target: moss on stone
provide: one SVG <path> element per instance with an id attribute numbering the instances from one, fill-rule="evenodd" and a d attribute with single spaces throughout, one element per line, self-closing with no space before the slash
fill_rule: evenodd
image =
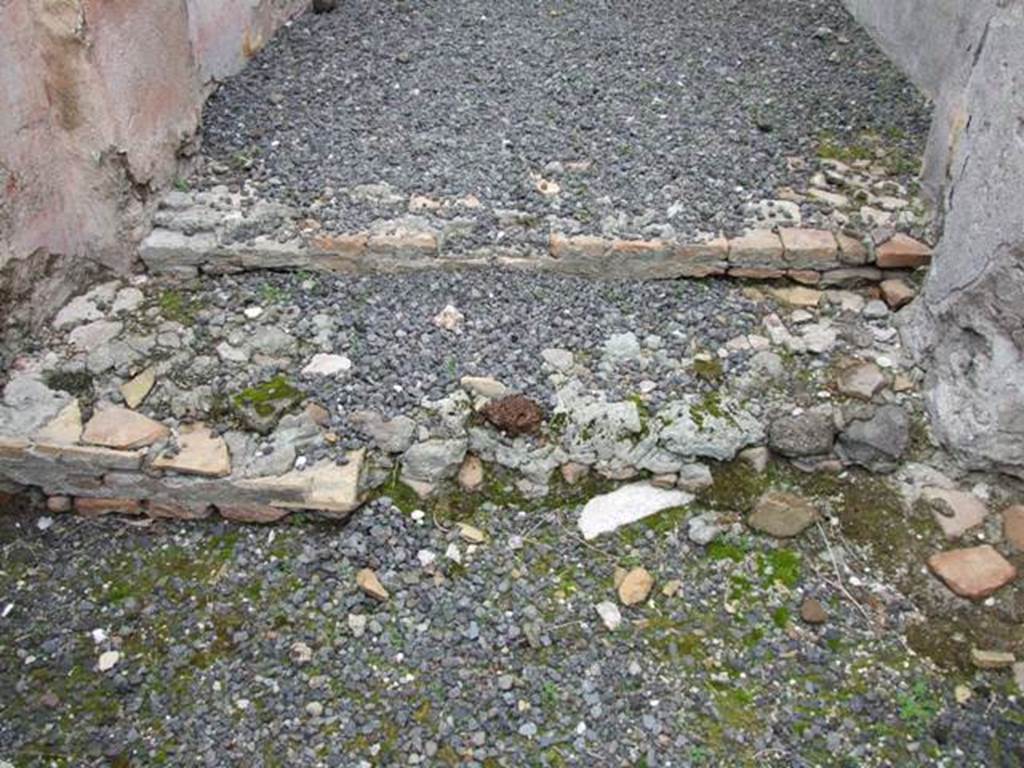
<path id="1" fill-rule="evenodd" d="M 769 473 L 759 473 L 747 462 L 739 460 L 712 466 L 713 485 L 701 492 L 698 498 L 701 503 L 719 511 L 749 512 L 762 494 L 771 487 L 772 477 Z"/>
<path id="2" fill-rule="evenodd" d="M 758 573 L 767 587 L 777 581 L 789 588 L 793 588 L 799 582 L 801 570 L 801 559 L 799 553 L 788 549 L 778 549 L 760 553 L 757 557 L 757 565 Z"/>
<path id="3" fill-rule="evenodd" d="M 51 389 L 66 392 L 76 397 L 87 401 L 91 400 L 94 392 L 94 382 L 92 374 L 85 371 L 55 371 L 45 376 L 45 383 Z"/>
<path id="4" fill-rule="evenodd" d="M 305 397 L 304 393 L 291 384 L 285 376 L 278 375 L 262 383 L 241 391 L 233 397 L 233 402 L 238 409 L 252 408 L 259 417 L 270 417 L 276 412 L 284 412 L 298 405 Z"/>
<path id="5" fill-rule="evenodd" d="M 715 358 L 709 359 L 700 359 L 694 360 L 692 366 L 694 373 L 698 379 L 711 383 L 719 383 L 725 378 L 724 369 L 721 362 Z"/>
<path id="6" fill-rule="evenodd" d="M 161 292 L 157 300 L 157 305 L 164 318 L 188 326 L 193 324 L 197 308 L 196 303 L 193 298 L 180 289 L 168 289 Z"/>

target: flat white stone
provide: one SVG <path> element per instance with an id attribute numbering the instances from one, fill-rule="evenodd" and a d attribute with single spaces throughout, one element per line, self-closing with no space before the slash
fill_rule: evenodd
<path id="1" fill-rule="evenodd" d="M 608 630 L 614 631 L 621 625 L 622 619 L 621 613 L 617 605 L 610 601 L 603 601 L 594 606 L 595 610 Z"/>
<path id="2" fill-rule="evenodd" d="M 310 362 L 302 371 L 302 375 L 331 376 L 335 376 L 349 371 L 352 367 L 352 363 L 350 359 L 343 355 L 319 353 L 314 355 Z"/>
<path id="3" fill-rule="evenodd" d="M 105 672 L 111 670 L 120 660 L 120 653 L 116 651 L 106 651 L 100 655 L 97 666 L 97 669 L 101 672 Z"/>
<path id="4" fill-rule="evenodd" d="M 589 540 L 667 509 L 688 504 L 694 499 L 693 495 L 684 491 L 660 489 L 645 482 L 625 486 L 610 493 L 592 498 L 585 506 L 578 521 L 578 525 L 585 539 Z"/>

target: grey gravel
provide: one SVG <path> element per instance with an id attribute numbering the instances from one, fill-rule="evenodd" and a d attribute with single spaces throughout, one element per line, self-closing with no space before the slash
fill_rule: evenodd
<path id="1" fill-rule="evenodd" d="M 658 532 L 633 529 L 588 545 L 567 534 L 576 508 L 499 508 L 484 502 L 472 515 L 491 542 L 425 570 L 410 552 L 446 550 L 456 534 L 411 517 L 382 499 L 361 511 L 346 525 L 296 523 L 269 528 L 161 521 L 142 527 L 112 518 L 91 521 L 61 514 L 45 532 L 22 514 L 0 516 L 0 603 L 5 609 L 0 659 L 0 754 L 18 765 L 51 764 L 40 756 L 64 755 L 75 765 L 336 766 L 442 764 L 460 755 L 470 765 L 722 765 L 757 759 L 776 766 L 818 761 L 818 756 L 846 754 L 864 766 L 993 764 L 995 754 L 1019 761 L 1024 737 L 1019 700 L 998 691 L 1000 672 L 967 682 L 974 694 L 963 706 L 954 702 L 954 682 L 903 647 L 899 634 L 915 616 L 911 604 L 884 586 L 872 585 L 873 613 L 884 618 L 886 630 L 878 633 L 834 589 L 819 541 L 809 537 L 792 545 L 802 558 L 801 576 L 785 590 L 772 586 L 772 541 L 721 533 L 740 559 L 710 555 L 688 543 L 680 528 Z M 604 626 L 594 604 L 615 600 L 613 568 L 642 561 L 658 582 L 647 606 L 621 609 L 623 621 L 613 633 Z M 822 627 L 796 626 L 802 594 L 828 601 L 830 618 Z M 371 566 L 391 593 L 388 603 L 376 603 L 356 589 L 354 573 Z M 107 650 L 120 654 L 112 670 L 98 672 L 97 660 Z M 660 586 L 673 578 L 682 584 L 672 597 L 661 596 Z M 522 549 L 510 548 L 512 537 L 523 537 Z"/>
<path id="2" fill-rule="evenodd" d="M 332 230 L 364 228 L 385 211 L 402 215 L 409 195 L 456 198 L 474 194 L 483 202 L 481 230 L 492 231 L 504 223 L 550 217 L 572 221 L 583 230 L 614 228 L 659 234 L 736 229 L 746 208 L 802 175 L 787 168 L 788 157 L 814 158 L 823 139 L 842 147 L 855 144 L 863 131 L 879 135 L 900 151 L 918 155 L 927 132 L 928 112 L 923 99 L 893 68 L 835 0 L 732 0 L 710 3 L 693 0 L 644 0 L 623 5 L 606 1 L 552 6 L 530 0 L 403 3 L 353 0 L 337 13 L 304 16 L 280 32 L 243 72 L 220 87 L 204 113 L 203 158 L 195 184 L 247 182 L 263 196 L 308 207 Z M 561 187 L 555 199 L 536 192 L 537 177 Z"/>

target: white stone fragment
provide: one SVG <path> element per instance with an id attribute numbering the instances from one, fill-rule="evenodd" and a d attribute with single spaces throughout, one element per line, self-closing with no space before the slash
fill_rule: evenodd
<path id="1" fill-rule="evenodd" d="M 302 375 L 325 376 L 337 376 L 341 374 L 346 373 L 352 368 L 352 361 L 347 357 L 343 355 L 318 353 L 314 355 L 311 360 L 302 371 Z"/>
<path id="2" fill-rule="evenodd" d="M 594 606 L 595 610 L 608 630 L 615 631 L 621 625 L 622 619 L 621 613 L 618 607 L 614 602 L 608 601 L 602 601 Z"/>
<path id="3" fill-rule="evenodd" d="M 627 485 L 612 492 L 592 498 L 585 506 L 578 521 L 578 525 L 585 539 L 589 540 L 672 507 L 684 506 L 692 501 L 694 496 L 686 491 L 659 489 L 645 482 Z"/>
<path id="4" fill-rule="evenodd" d="M 101 672 L 105 672 L 110 670 L 120 662 L 121 654 L 117 651 L 106 651 L 100 655 L 97 666 L 97 669 Z"/>

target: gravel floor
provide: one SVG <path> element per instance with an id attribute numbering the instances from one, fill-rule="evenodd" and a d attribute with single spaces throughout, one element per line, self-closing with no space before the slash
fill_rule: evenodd
<path id="1" fill-rule="evenodd" d="M 616 398 L 634 394 L 644 379 L 657 379 L 661 388 L 652 394 L 653 405 L 700 385 L 693 377 L 671 369 L 672 364 L 700 350 L 714 351 L 736 335 L 757 331 L 764 309 L 746 297 L 740 287 L 726 280 L 653 282 L 592 280 L 495 269 L 360 277 L 259 273 L 205 280 L 187 299 L 197 310 L 194 318 L 195 352 L 210 355 L 219 336 L 239 325 L 242 307 L 249 304 L 265 309 L 258 323 L 238 328 L 259 352 L 259 330 L 271 326 L 305 342 L 323 335 L 331 350 L 347 354 L 355 364 L 349 377 L 316 382 L 318 397 L 343 412 L 370 406 L 393 415 L 417 406 L 424 398 L 438 399 L 449 395 L 464 375 L 492 376 L 547 403 L 552 391 L 542 366 L 541 351 L 552 347 L 570 349 L 592 363 L 601 388 Z M 662 365 L 641 367 L 639 362 L 600 366 L 604 345 L 611 335 L 629 331 L 650 351 L 657 351 Z M 466 316 L 456 333 L 439 328 L 432 320 L 449 303 Z M 232 392 L 238 375 L 248 375 L 253 385 L 272 371 L 243 365 L 240 370 L 228 370 L 222 388 Z M 194 383 L 203 382 L 199 370 Z M 741 358 L 732 367 L 742 368 Z"/>
<path id="2" fill-rule="evenodd" d="M 955 702 L 956 677 L 943 677 L 904 647 L 899 634 L 913 611 L 907 601 L 869 579 L 876 630 L 836 591 L 819 534 L 780 547 L 764 538 L 733 534 L 706 549 L 690 544 L 675 521 L 660 519 L 586 546 L 573 530 L 575 507 L 472 506 L 468 512 L 490 541 L 476 547 L 382 498 L 357 514 L 347 527 L 294 522 L 269 528 L 159 522 L 143 528 L 113 518 L 94 522 L 62 515 L 43 531 L 33 517 L 0 517 L 0 629 L 0 757 L 20 766 L 280 766 L 463 765 L 478 766 L 891 765 L 1012 766 L 1024 759 L 1024 711 L 1002 672 L 965 678 L 971 700 Z M 593 604 L 614 599 L 613 569 L 643 564 L 657 579 L 652 599 L 642 607 L 622 608 L 624 623 L 615 633 L 602 626 Z M 372 566 L 392 596 L 378 604 L 355 588 L 355 570 Z M 803 595 L 817 596 L 830 614 L 826 625 L 809 626 L 798 615 Z M 672 578 L 682 581 L 670 598 L 661 591 Z M 117 662 L 107 671 L 97 669 L 102 655 Z"/>
<path id="3" fill-rule="evenodd" d="M 927 133 L 928 111 L 922 99 L 882 56 L 835 0 L 643 0 L 634 3 L 509 1 L 413 2 L 345 0 L 333 14 L 303 16 L 278 34 L 241 74 L 226 82 L 207 105 L 197 185 L 249 181 L 262 195 L 315 207 L 315 215 L 336 231 L 361 227 L 382 214 L 379 206 L 338 193 L 353 186 L 386 182 L 398 192 L 439 198 L 477 195 L 487 209 L 509 209 L 571 218 L 592 229 L 614 213 L 670 226 L 681 235 L 738 227 L 743 202 L 775 196 L 776 187 L 794 182 L 786 157 L 814 158 L 822 141 L 844 149 L 868 131 L 915 158 Z M 556 199 L 537 194 L 534 173 L 561 185 Z"/>

